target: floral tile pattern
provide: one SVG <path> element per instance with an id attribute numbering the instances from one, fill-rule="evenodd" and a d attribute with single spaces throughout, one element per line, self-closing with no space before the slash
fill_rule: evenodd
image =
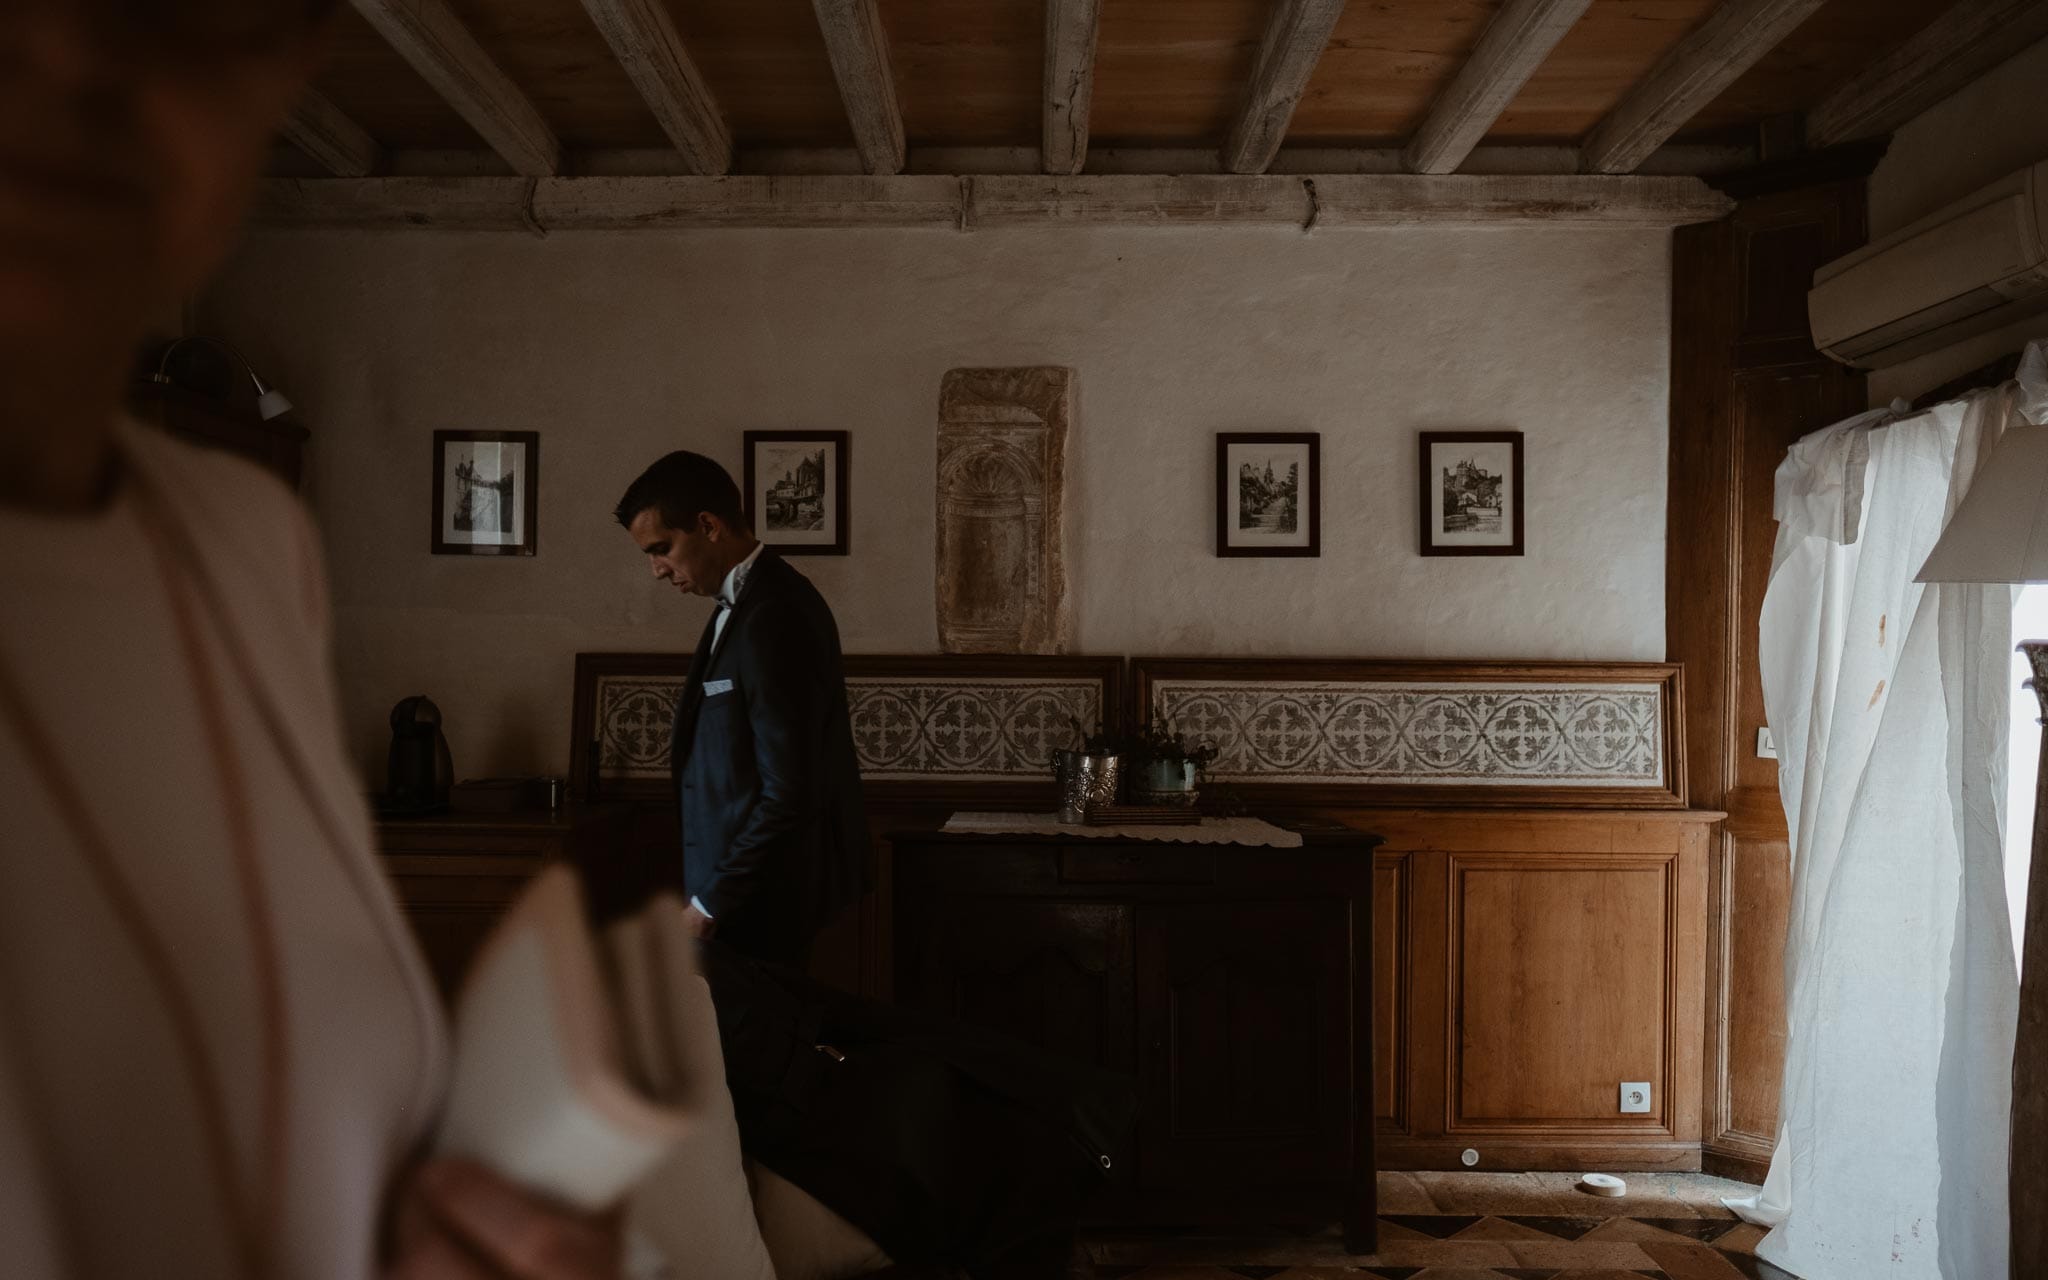
<path id="1" fill-rule="evenodd" d="M 1168 678 L 1152 684 L 1150 712 L 1192 740 L 1210 742 L 1219 755 L 1204 774 L 1216 782 L 1355 783 L 1508 786 L 1518 785 L 1661 788 L 1666 785 L 1662 688 L 1656 683 L 1529 684 L 1295 681 L 1231 682 Z"/>
<path id="2" fill-rule="evenodd" d="M 676 701 L 685 682 L 685 676 L 599 675 L 595 687 L 595 717 L 598 761 L 597 776 L 602 781 L 666 780 L 669 776 L 670 737 Z"/>
<path id="3" fill-rule="evenodd" d="M 1047 779 L 1053 750 L 1074 744 L 1074 723 L 1093 728 L 1104 720 L 1104 690 L 1100 679 L 906 678 L 849 675 L 847 685 L 856 753 L 864 779 L 871 781 L 947 780 L 988 782 Z M 670 735 L 675 703 L 685 681 L 682 676 L 604 675 L 595 684 L 595 719 L 600 781 L 666 780 L 669 769 Z"/>
<path id="4" fill-rule="evenodd" d="M 847 683 L 856 753 L 864 779 L 875 781 L 917 780 L 1008 781 L 1048 778 L 1053 751 L 1074 745 L 1076 722 L 1091 729 L 1104 719 L 1102 682 L 1086 679 L 1060 681 L 1039 678 L 903 679 L 849 676 Z"/>

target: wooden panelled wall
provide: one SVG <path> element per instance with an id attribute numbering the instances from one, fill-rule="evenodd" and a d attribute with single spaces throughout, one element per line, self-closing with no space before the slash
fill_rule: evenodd
<path id="1" fill-rule="evenodd" d="M 1699 1169 L 1702 1009 L 1707 853 L 1715 814 L 1693 811 L 1641 812 L 1417 810 L 1325 811 L 1387 838 L 1375 857 L 1375 1063 L 1380 1167 L 1394 1169 L 1458 1169 L 1466 1150 L 1477 1152 L 1479 1169 Z M 1648 1114 L 1619 1114 L 1619 1085 L 1626 1080 L 1652 1084 Z"/>
<path id="2" fill-rule="evenodd" d="M 1866 407 L 1864 379 L 1819 355 L 1811 345 L 1805 299 L 1814 268 L 1862 245 L 1866 238 L 1864 180 L 1861 175 L 1745 199 L 1732 218 L 1675 232 L 1667 612 L 1669 659 L 1684 663 L 1689 792 L 1694 804 L 1729 812 L 1708 859 L 1705 1014 L 1704 1160 L 1707 1170 L 1761 1181 L 1774 1145 L 1784 1048 L 1783 946 L 1789 901 L 1789 850 L 1774 761 L 1757 755 L 1764 718 L 1756 633 L 1775 540 L 1773 473 L 1794 440 Z"/>
<path id="3" fill-rule="evenodd" d="M 1245 785 L 1229 789 L 1254 813 L 1336 819 L 1385 838 L 1375 857 L 1372 1035 L 1379 1161 L 1383 1168 L 1460 1168 L 1469 1149 L 1482 1169 L 1697 1169 L 1701 1159 L 1709 861 L 1720 812 L 1686 807 L 1682 751 L 1676 735 L 1664 748 L 1672 784 L 1631 797 L 1612 788 L 1448 788 L 1440 801 L 1413 787 Z M 1049 779 L 1019 783 L 875 784 L 866 797 L 876 856 L 870 892 L 821 935 L 812 960 L 816 976 L 881 998 L 895 994 L 892 831 L 937 826 L 956 808 L 1048 809 Z M 632 826 L 594 877 L 601 909 L 624 909 L 671 874 L 675 814 L 660 782 L 617 784 L 609 797 L 585 775 L 576 794 L 630 805 Z M 1302 663 L 1142 659 L 1137 668 L 1258 681 L 1308 677 Z M 673 677 L 688 663 L 676 655 L 581 655 L 578 666 Z M 903 675 L 933 674 L 961 658 L 857 658 Z M 579 678 L 577 744 L 592 742 L 594 684 Z M 1620 1114 L 1620 1085 L 1640 1080 L 1652 1086 L 1648 1113 Z M 1087 663 L 1088 659 L 1006 659 L 1014 664 Z M 1466 664 L 1471 678 L 1501 673 L 1485 664 Z M 1682 699 L 1683 685 L 1672 671 L 1669 698 Z M 1043 945 L 1062 964 L 1058 938 Z"/>

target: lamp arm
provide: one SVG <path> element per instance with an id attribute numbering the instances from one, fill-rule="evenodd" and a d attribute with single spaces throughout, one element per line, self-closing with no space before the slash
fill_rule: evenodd
<path id="1" fill-rule="evenodd" d="M 250 379 L 259 396 L 267 394 L 269 390 L 246 357 L 235 347 L 223 340 L 205 335 L 189 335 L 176 339 L 167 346 L 161 356 L 156 371 L 150 376 L 153 382 L 168 384 L 172 381 L 167 374 L 168 360 L 178 348 L 189 343 L 201 343 L 219 348 L 232 356 Z"/>

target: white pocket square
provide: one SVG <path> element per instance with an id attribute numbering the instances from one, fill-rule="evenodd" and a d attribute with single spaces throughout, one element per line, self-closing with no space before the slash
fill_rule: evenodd
<path id="1" fill-rule="evenodd" d="M 705 682 L 703 686 L 704 696 L 709 697 L 730 693 L 735 685 L 732 679 L 720 679 Z"/>

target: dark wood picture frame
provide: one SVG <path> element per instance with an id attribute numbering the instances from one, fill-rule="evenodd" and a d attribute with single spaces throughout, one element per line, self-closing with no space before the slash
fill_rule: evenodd
<path id="1" fill-rule="evenodd" d="M 1220 557 L 1319 557 L 1321 504 L 1320 481 L 1320 433 L 1265 433 L 1239 432 L 1216 434 L 1216 555 Z M 1271 546 L 1232 544 L 1231 538 L 1235 525 L 1236 492 L 1228 454 L 1235 445 L 1306 446 L 1307 474 L 1302 483 L 1307 500 L 1306 522 L 1306 543 L 1299 546 Z"/>
<path id="2" fill-rule="evenodd" d="M 1419 553 L 1424 556 L 1524 556 L 1525 552 L 1525 518 L 1526 498 L 1524 458 L 1524 433 L 1517 431 L 1419 432 L 1417 452 Z M 1431 452 L 1438 444 L 1481 444 L 1508 445 L 1511 449 L 1511 508 L 1503 513 L 1509 524 L 1510 542 L 1491 545 L 1447 544 L 1437 543 L 1432 501 L 1436 479 Z"/>
<path id="3" fill-rule="evenodd" d="M 1658 684 L 1661 709 L 1659 748 L 1663 763 L 1658 786 L 1439 785 L 1356 782 L 1235 781 L 1222 785 L 1261 812 L 1338 807 L 1597 809 L 1673 810 L 1688 807 L 1682 666 L 1674 663 L 1637 662 L 1306 659 L 1284 658 L 1184 658 L 1140 656 L 1129 660 L 1127 724 L 1146 723 L 1155 683 L 1166 679 L 1248 683 L 1310 681 L 1474 682 Z"/>
<path id="4" fill-rule="evenodd" d="M 819 431 L 751 430 L 743 433 L 743 479 L 742 496 L 745 513 L 757 536 L 781 555 L 849 555 L 850 505 L 850 431 Z M 766 443 L 798 443 L 813 442 L 832 445 L 834 461 L 827 474 L 827 483 L 832 486 L 834 501 L 833 539 L 828 543 L 791 543 L 777 540 L 767 529 L 756 502 L 757 446 Z"/>
<path id="5" fill-rule="evenodd" d="M 538 461 L 539 433 L 530 431 L 489 431 L 437 430 L 433 433 L 430 461 L 431 504 L 431 554 L 444 555 L 529 556 L 537 555 Z M 480 544 L 447 541 L 444 534 L 447 445 L 460 442 L 517 444 L 525 447 L 523 474 L 519 479 L 524 516 L 520 530 L 520 541 L 515 544 Z"/>

